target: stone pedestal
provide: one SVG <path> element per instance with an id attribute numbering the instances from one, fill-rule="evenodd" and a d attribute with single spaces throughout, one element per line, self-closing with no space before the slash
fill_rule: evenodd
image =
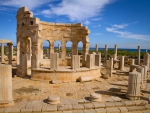
<path id="1" fill-rule="evenodd" d="M 0 64 L 0 107 L 6 107 L 12 105 L 14 103 L 12 95 L 12 69 L 11 65 Z"/>
<path id="2" fill-rule="evenodd" d="M 141 73 L 141 87 L 142 89 L 145 88 L 144 83 L 143 85 L 144 72 L 144 68 L 142 66 L 138 66 L 137 68 L 137 72 Z"/>
<path id="3" fill-rule="evenodd" d="M 109 59 L 111 60 L 107 60 L 106 69 L 106 74 L 110 76 L 108 77 L 112 77 L 113 67 L 113 58 Z"/>
<path id="4" fill-rule="evenodd" d="M 51 70 L 56 70 L 58 67 L 58 55 L 59 57 L 58 53 L 53 53 L 49 56 L 51 56 L 50 62 L 50 66 Z"/>
<path id="5" fill-rule="evenodd" d="M 78 55 L 72 55 L 71 60 L 71 68 L 74 69 L 80 69 L 80 56 Z"/>
<path id="6" fill-rule="evenodd" d="M 4 43 L 1 43 L 1 62 L 5 61 L 4 60 Z"/>
<path id="7" fill-rule="evenodd" d="M 60 97 L 56 95 L 53 95 L 49 96 L 47 100 L 48 104 L 52 104 L 53 105 L 61 103 L 60 102 Z"/>
<path id="8" fill-rule="evenodd" d="M 129 72 L 128 88 L 126 95 L 127 98 L 133 100 L 141 99 L 140 98 L 141 95 L 140 94 L 140 89 L 141 77 L 141 73 L 137 72 Z"/>
<path id="9" fill-rule="evenodd" d="M 101 102 L 102 100 L 102 98 L 100 94 L 96 93 L 92 93 L 91 95 L 90 93 L 90 100 L 93 102 Z"/>
<path id="10" fill-rule="evenodd" d="M 87 54 L 86 63 L 86 67 L 88 68 L 92 68 L 94 63 L 93 54 Z"/>
<path id="11" fill-rule="evenodd" d="M 99 66 L 100 68 L 101 64 L 101 53 L 97 54 L 95 56 L 95 66 Z"/>
<path id="12" fill-rule="evenodd" d="M 124 70 L 124 56 L 121 56 L 120 65 L 120 70 Z"/>
<path id="13" fill-rule="evenodd" d="M 107 62 L 108 49 L 108 46 L 106 44 L 105 47 L 105 66 Z"/>
<path id="14" fill-rule="evenodd" d="M 138 46 L 138 50 L 137 57 L 137 65 L 140 65 L 140 46 Z"/>

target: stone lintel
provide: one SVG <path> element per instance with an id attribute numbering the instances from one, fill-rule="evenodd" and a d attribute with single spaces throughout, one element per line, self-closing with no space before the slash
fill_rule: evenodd
<path id="1" fill-rule="evenodd" d="M 4 39 L 0 39 L 0 43 L 12 43 L 11 40 Z"/>

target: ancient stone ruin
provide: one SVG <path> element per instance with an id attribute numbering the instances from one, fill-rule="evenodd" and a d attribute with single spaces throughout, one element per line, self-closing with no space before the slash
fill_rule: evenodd
<path id="1" fill-rule="evenodd" d="M 69 81 L 76 81 L 76 79 L 80 77 L 80 73 L 83 73 L 82 71 L 88 62 L 87 63 L 86 60 L 86 55 L 88 54 L 89 50 L 89 40 L 88 35 L 90 32 L 87 28 L 80 23 L 74 24 L 52 23 L 45 22 L 41 21 L 40 20 L 39 18 L 35 18 L 33 17 L 33 13 L 29 11 L 27 7 L 22 7 L 24 8 L 19 9 L 16 16 L 17 20 L 17 72 L 18 76 L 23 77 L 27 75 L 27 70 L 31 65 L 31 75 L 32 79 L 48 79 L 46 80 L 61 79 L 61 81 L 65 81 L 67 77 Z M 96 77 L 100 76 L 99 70 L 100 68 L 99 66 L 95 66 L 95 62 L 93 62 L 94 58 L 92 58 L 89 62 L 91 65 L 87 67 L 84 73 L 83 76 L 93 76 L 94 79 L 95 77 L 95 72 L 96 74 L 97 72 Z M 50 44 L 50 47 L 47 53 L 48 58 L 52 59 L 51 60 L 47 59 L 43 59 L 43 50 L 42 45 L 45 40 L 48 40 Z M 71 58 L 72 60 L 66 58 L 66 43 L 69 41 L 73 42 L 72 43 L 72 54 Z M 61 53 L 55 54 L 54 51 L 54 42 L 58 40 L 61 42 Z M 78 42 L 80 42 L 80 40 L 83 44 L 82 57 L 80 62 L 79 56 L 74 57 L 74 55 L 78 55 Z M 64 68 L 63 70 L 58 67 L 63 66 L 71 66 L 72 64 L 72 69 Z M 47 65 L 49 66 L 47 70 L 41 67 L 41 65 Z M 72 73 L 73 74 L 77 74 L 76 77 L 73 77 Z M 59 54 L 61 54 L 61 57 L 59 57 Z M 72 70 L 77 70 L 79 71 L 74 71 Z M 49 73 L 53 73 L 54 74 L 49 74 Z M 55 77 L 52 75 L 55 74 Z"/>
<path id="2" fill-rule="evenodd" d="M 105 45 L 104 54 L 99 51 L 98 44 L 95 47 L 95 51 L 89 52 L 89 48 L 90 44 L 88 36 L 90 32 L 86 26 L 84 26 L 80 23 L 73 24 L 44 22 L 37 18 L 33 17 L 33 13 L 26 7 L 21 7 L 18 11 L 16 16 L 17 22 L 17 61 L 13 61 L 13 43 L 9 40 L 0 40 L 1 46 L 0 75 L 0 113 L 47 113 L 51 112 L 62 113 L 113 113 L 138 112 L 146 113 L 150 112 L 150 106 L 149 102 L 150 92 L 150 54 L 146 51 L 142 60 L 140 56 L 141 54 L 140 46 L 137 47 L 137 55 L 135 58 L 131 58 L 125 55 L 119 55 L 118 46 L 115 44 L 113 53 L 110 57 L 108 45 Z M 72 48 L 71 53 L 67 54 L 66 44 L 68 41 L 72 41 Z M 50 45 L 46 52 L 46 56 L 43 50 L 43 43 L 46 39 Z M 5 60 L 4 47 L 4 43 L 6 43 L 8 47 L 8 61 Z M 82 50 L 82 54 L 78 55 L 78 44 L 80 41 L 83 45 Z M 57 51 L 55 51 L 54 44 L 58 40 L 62 43 L 58 45 Z"/>

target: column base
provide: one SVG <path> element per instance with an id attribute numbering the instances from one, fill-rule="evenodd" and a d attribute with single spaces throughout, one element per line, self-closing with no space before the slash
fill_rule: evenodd
<path id="1" fill-rule="evenodd" d="M 127 94 L 125 95 L 128 99 L 133 100 L 140 100 L 141 96 L 142 95 L 137 95 Z"/>
<path id="2" fill-rule="evenodd" d="M 14 105 L 14 101 L 11 101 L 7 103 L 1 103 L 0 101 L 0 108 L 3 108 L 8 107 Z"/>

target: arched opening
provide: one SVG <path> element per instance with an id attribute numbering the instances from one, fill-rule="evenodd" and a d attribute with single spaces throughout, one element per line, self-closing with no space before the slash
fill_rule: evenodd
<path id="1" fill-rule="evenodd" d="M 46 39 L 43 43 L 43 52 L 42 50 L 43 54 L 42 52 L 43 57 L 41 58 L 46 59 L 50 59 L 50 48 L 49 50 L 50 46 L 50 42 L 47 40 Z"/>
<path id="2" fill-rule="evenodd" d="M 69 40 L 66 44 L 66 57 L 71 57 L 72 53 L 72 42 L 70 41 Z"/>
<path id="3" fill-rule="evenodd" d="M 54 43 L 54 51 L 55 53 L 59 53 L 59 58 L 61 58 L 61 56 L 62 48 L 61 50 L 62 45 L 60 41 L 58 40 L 57 39 Z"/>
<path id="4" fill-rule="evenodd" d="M 78 44 L 78 55 L 82 55 L 83 51 L 83 45 L 82 41 L 79 41 Z"/>

